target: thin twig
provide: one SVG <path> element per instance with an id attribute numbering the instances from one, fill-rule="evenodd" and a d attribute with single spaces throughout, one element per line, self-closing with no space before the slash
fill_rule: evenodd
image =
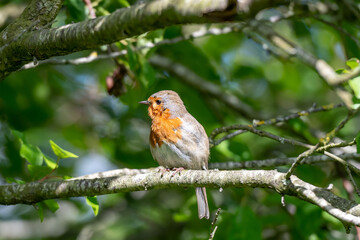
<path id="1" fill-rule="evenodd" d="M 299 155 L 296 160 L 292 165 L 288 171 L 285 176 L 286 179 L 289 179 L 292 174 L 295 170 L 296 168 L 304 158 L 308 157 L 313 154 L 314 154 L 319 145 L 319 143 L 314 146 L 313 146 L 308 150 Z"/>
<path id="2" fill-rule="evenodd" d="M 353 41 L 354 41 L 359 48 L 360 48 L 360 43 L 359 39 L 355 37 L 355 36 L 351 34 L 343 28 L 338 25 L 331 22 L 323 19 L 319 17 L 316 15 L 311 15 L 310 17 L 329 26 L 335 29 L 343 34 L 347 36 Z"/>
<path id="3" fill-rule="evenodd" d="M 244 131 L 245 132 L 250 132 L 262 137 L 264 137 L 272 139 L 283 144 L 285 143 L 290 144 L 295 146 L 299 146 L 307 148 L 309 148 L 312 146 L 311 145 L 298 141 L 299 140 L 290 139 L 283 137 L 278 136 L 266 131 L 262 130 L 260 130 L 251 126 L 245 125 L 237 125 L 236 128 Z M 213 143 L 214 146 L 218 145 L 221 142 L 215 141 L 217 142 Z M 219 140 L 224 140 L 224 138 L 223 138 Z"/>
<path id="4" fill-rule="evenodd" d="M 352 99 L 352 95 L 348 92 L 341 89 L 337 85 L 355 77 L 360 75 L 360 67 L 356 68 L 349 73 L 343 74 L 337 74 L 333 68 L 325 61 L 316 57 L 309 52 L 285 38 L 276 32 L 270 27 L 265 24 L 262 24 L 256 21 L 252 21 L 251 24 L 253 30 L 266 39 L 275 46 L 282 50 L 286 53 L 297 58 L 304 63 L 315 70 L 322 79 L 328 84 L 334 87 L 335 92 L 338 96 L 346 105 L 350 110 L 353 103 Z"/>
<path id="5" fill-rule="evenodd" d="M 221 208 L 218 208 L 215 215 L 214 219 L 211 224 L 210 235 L 209 240 L 213 240 L 217 229 L 219 227 L 215 225 L 217 224 L 216 223 L 220 214 L 221 210 Z"/>
<path id="6" fill-rule="evenodd" d="M 306 110 L 304 110 L 284 116 L 280 116 L 275 118 L 273 118 L 266 120 L 253 120 L 253 122 L 251 126 L 255 128 L 260 126 L 271 125 L 275 125 L 275 124 L 284 122 L 301 117 L 311 115 L 309 114 L 320 112 L 332 110 L 336 108 L 344 107 L 345 105 L 342 103 L 338 104 L 331 104 L 318 107 L 314 106 Z M 217 128 L 210 133 L 209 139 L 213 146 L 215 146 L 219 144 L 223 141 L 227 140 L 233 137 L 243 133 L 247 131 L 243 129 L 241 129 L 243 125 L 230 125 L 232 126 L 228 126 Z M 230 131 L 233 130 L 240 130 L 235 132 L 231 133 L 216 141 L 214 140 L 217 135 L 221 133 Z"/>
<path id="7" fill-rule="evenodd" d="M 359 108 L 355 110 L 349 110 L 347 115 L 345 119 L 344 120 L 340 122 L 340 124 L 336 126 L 333 130 L 326 134 L 325 138 L 319 140 L 324 144 L 325 144 L 329 143 L 332 138 L 336 136 L 339 131 L 344 127 L 346 123 L 350 120 L 359 112 L 360 108 Z"/>
<path id="8" fill-rule="evenodd" d="M 55 167 L 45 176 L 38 181 L 41 182 L 42 182 L 47 179 L 48 179 L 52 177 L 50 175 L 59 167 L 59 163 L 60 159 L 58 156 Z"/>
<path id="9" fill-rule="evenodd" d="M 236 130 L 235 132 L 231 133 L 230 133 L 219 139 L 215 141 L 210 137 L 209 136 L 210 146 L 213 147 L 220 144 L 222 142 L 241 134 L 247 132 L 247 130 Z"/>
<path id="10" fill-rule="evenodd" d="M 324 154 L 332 158 L 340 163 L 344 166 L 345 170 L 347 173 L 351 182 L 353 185 L 356 192 L 358 196 L 360 196 L 360 192 L 358 187 L 355 181 L 354 180 L 350 170 L 350 167 L 359 177 L 360 175 L 360 170 L 339 157 L 331 153 L 325 151 Z"/>
<path id="11" fill-rule="evenodd" d="M 300 161 L 304 158 L 309 156 L 318 151 L 315 151 L 319 148 L 320 142 L 323 142 L 328 143 L 345 125 L 358 111 L 358 110 L 353 111 L 349 109 L 349 111 L 346 118 L 342 121 L 340 123 L 336 128 L 326 135 L 325 141 L 321 141 L 316 144 L 316 145 L 312 147 L 307 151 L 299 155 L 297 159 L 293 164 L 286 174 L 286 179 L 288 179 L 294 171 L 296 167 L 300 164 Z M 341 162 L 344 166 L 349 176 L 351 181 L 354 185 L 354 186 L 357 191 L 357 193 L 360 193 L 352 176 L 349 168 L 349 164 L 345 161 L 338 157 L 330 153 L 325 151 L 324 153 L 338 161 L 342 161 Z M 358 174 L 360 173 L 359 169 L 355 168 L 353 168 L 356 173 Z"/>
<path id="12" fill-rule="evenodd" d="M 296 146 L 300 146 L 302 147 L 309 148 L 312 146 L 311 145 L 298 141 L 299 140 L 290 139 L 283 137 L 278 136 L 266 131 L 262 130 L 256 128 L 251 125 L 233 125 L 234 128 L 240 130 L 241 130 L 244 132 L 250 132 L 255 134 L 259 136 L 269 138 L 279 142 L 283 144 L 286 143 Z M 217 140 L 215 143 L 211 143 L 212 146 L 215 146 L 219 144 L 219 143 Z M 219 139 L 223 141 L 224 137 L 223 139 Z M 229 127 L 228 130 L 231 130 Z"/>
<path id="13" fill-rule="evenodd" d="M 259 169 L 269 167 L 275 167 L 293 164 L 297 158 L 295 157 L 291 157 L 289 158 L 275 158 L 260 160 L 243 161 L 215 162 L 209 162 L 209 169 L 231 170 L 236 169 Z M 329 162 L 336 160 L 328 156 L 321 154 L 323 155 L 314 155 L 304 158 L 300 163 L 301 165 L 306 164 L 312 164 Z M 337 155 L 342 159 L 347 160 L 351 160 L 360 161 L 360 154 L 354 153 L 344 153 L 346 154 Z M 352 167 L 357 168 L 351 164 L 350 168 L 352 169 Z"/>
<path id="14" fill-rule="evenodd" d="M 351 170 L 350 170 L 348 165 L 345 165 L 344 167 L 347 173 L 350 180 L 350 181 L 354 187 L 356 193 L 360 198 L 360 192 L 358 187 L 352 175 Z"/>
<path id="15" fill-rule="evenodd" d="M 317 150 L 317 152 L 322 152 L 332 148 L 340 148 L 345 147 L 352 146 L 356 144 L 356 139 L 351 140 L 353 141 L 348 142 L 342 141 L 344 142 L 335 143 L 331 143 L 324 146 L 319 147 Z"/>
<path id="16" fill-rule="evenodd" d="M 344 0 L 342 1 L 346 6 L 346 8 L 352 12 L 356 17 L 356 19 L 357 17 L 359 21 L 360 19 L 360 10 L 359 12 L 357 4 L 353 1 L 349 0 Z"/>
<path id="17" fill-rule="evenodd" d="M 266 52 L 267 53 L 277 58 L 279 61 L 284 62 L 290 62 L 291 60 L 289 55 L 285 53 L 285 54 L 279 51 L 273 47 L 269 44 L 264 41 L 260 36 L 256 34 L 251 30 L 246 32 L 247 36 L 254 41 L 260 45 Z"/>

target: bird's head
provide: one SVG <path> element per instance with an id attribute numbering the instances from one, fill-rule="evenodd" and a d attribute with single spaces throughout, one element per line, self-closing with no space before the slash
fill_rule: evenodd
<path id="1" fill-rule="evenodd" d="M 148 105 L 148 110 L 149 116 L 153 119 L 157 117 L 161 117 L 170 118 L 170 119 L 182 116 L 183 114 L 187 112 L 182 100 L 176 92 L 169 90 L 164 90 L 155 93 L 150 96 L 147 100 L 139 102 L 139 103 Z"/>

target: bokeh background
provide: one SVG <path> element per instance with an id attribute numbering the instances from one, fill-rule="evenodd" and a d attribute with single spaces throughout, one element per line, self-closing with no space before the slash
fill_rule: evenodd
<path id="1" fill-rule="evenodd" d="M 42 65 L 35 68 L 14 73 L 0 83 L 0 183 L 5 185 L 7 177 L 29 181 L 36 180 L 29 173 L 26 162 L 19 154 L 20 143 L 10 130 L 24 132 L 27 142 L 39 147 L 44 153 L 55 158 L 50 147 L 49 140 L 78 155 L 77 159 L 70 158 L 61 160 L 59 169 L 52 175 L 59 176 L 77 176 L 119 168 L 148 168 L 157 166 L 150 153 L 148 141 L 150 122 L 146 107 L 137 103 L 157 91 L 168 89 L 178 92 L 190 113 L 202 124 L 208 134 L 217 127 L 242 123 L 251 123 L 252 119 L 247 118 L 236 112 L 217 99 L 206 94 L 199 89 L 189 86 L 163 69 L 152 67 L 146 60 L 154 54 L 162 55 L 183 65 L 206 80 L 215 84 L 226 94 L 232 94 L 252 108 L 259 119 L 266 119 L 310 108 L 314 104 L 321 105 L 342 102 L 337 96 L 314 71 L 294 58 L 281 60 L 264 50 L 262 46 L 242 32 L 236 32 L 215 36 L 208 36 L 138 51 L 132 50 L 149 42 L 173 38 L 205 28 L 222 28 L 222 24 L 177 26 L 159 30 L 117 43 L 113 47 L 132 52 L 116 60 L 110 59 L 79 65 Z M 212 222 L 198 219 L 194 189 L 166 189 L 140 192 L 115 194 L 98 197 L 100 209 L 97 217 L 82 197 L 58 200 L 60 209 L 53 213 L 49 209 L 44 209 L 44 221 L 40 222 L 36 207 L 26 205 L 0 206 L 0 239 L 208 239 Z M 222 207 L 215 239 L 355 239 L 356 231 L 352 229 L 351 234 L 347 235 L 341 222 L 328 215 L 318 207 L 291 197 L 286 197 L 287 207 L 281 207 L 280 196 L 273 191 L 260 189 L 207 189 L 212 213 Z M 334 68 L 346 68 L 346 60 L 360 55 L 358 47 L 351 39 L 318 20 L 309 17 L 302 19 L 297 18 L 276 23 L 273 29 L 329 63 Z M 295 157 L 305 149 L 279 143 L 248 133 L 226 141 L 211 149 L 211 162 L 259 160 L 277 157 Z M 319 113 L 293 120 L 280 126 L 265 128 L 275 134 L 314 143 L 325 133 L 337 126 L 347 113 L 344 107 L 327 112 Z M 297 176 L 315 185 L 323 187 L 333 183 L 335 192 L 342 197 L 349 197 L 343 186 L 346 176 L 342 169 L 334 163 L 299 166 L 296 172 Z M 88 11 L 83 1 L 66 0 L 53 26 L 59 26 L 88 19 Z M 112 75 L 119 63 L 124 65 L 133 76 L 126 75 L 123 79 L 124 91 L 117 97 L 109 95 L 106 86 L 106 78 Z M 123 0 L 99 0 L 93 2 L 97 16 L 105 15 L 136 2 Z M 18 0 L 14 1 L 4 0 L 0 2 L 0 16 L 14 10 L 14 16 L 6 15 L 6 20 L 0 22 L 0 30 L 15 18 L 28 1 Z M 340 138 L 348 141 L 353 139 L 360 128 L 358 118 L 349 122 L 339 134 Z M 85 51 L 61 58 L 74 58 L 88 56 L 94 52 L 105 53 L 112 47 L 102 46 L 92 51 Z M 344 20 L 341 26 L 357 37 L 360 31 Z M 281 171 L 287 170 L 285 166 L 276 168 Z M 352 148 L 343 151 L 356 151 Z"/>

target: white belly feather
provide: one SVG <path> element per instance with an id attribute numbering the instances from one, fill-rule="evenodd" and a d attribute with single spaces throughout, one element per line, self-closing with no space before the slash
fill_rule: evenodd
<path id="1" fill-rule="evenodd" d="M 186 155 L 179 150 L 176 146 L 176 145 L 172 143 L 168 143 L 164 141 L 162 145 L 160 147 L 158 146 L 149 148 L 151 149 L 152 156 L 156 159 L 159 164 L 160 165 L 167 168 L 181 167 L 186 168 L 191 168 L 189 164 L 191 163 L 191 161 L 190 156 Z"/>

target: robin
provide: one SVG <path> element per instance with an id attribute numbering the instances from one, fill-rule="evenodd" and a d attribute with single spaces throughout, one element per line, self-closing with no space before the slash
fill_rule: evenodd
<path id="1" fill-rule="evenodd" d="M 207 135 L 203 127 L 186 109 L 180 97 L 176 92 L 168 90 L 164 90 L 153 94 L 145 101 L 139 103 L 148 105 L 148 113 L 152 121 L 150 136 L 150 148 L 152 156 L 159 164 L 167 169 L 174 169 L 176 172 L 182 169 L 198 169 L 207 170 L 208 166 L 209 148 L 209 143 Z M 198 215 L 200 219 L 204 218 L 209 219 L 209 210 L 205 187 L 197 187 L 196 192 L 198 207 Z"/>

